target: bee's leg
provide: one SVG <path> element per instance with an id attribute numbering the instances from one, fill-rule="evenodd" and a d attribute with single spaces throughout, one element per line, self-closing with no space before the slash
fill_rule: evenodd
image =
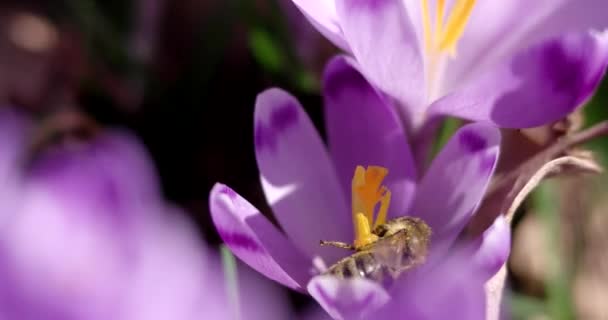
<path id="1" fill-rule="evenodd" d="M 332 246 L 348 250 L 355 250 L 355 247 L 351 244 L 343 242 L 335 241 L 327 241 L 321 240 L 320 243 L 321 246 Z"/>

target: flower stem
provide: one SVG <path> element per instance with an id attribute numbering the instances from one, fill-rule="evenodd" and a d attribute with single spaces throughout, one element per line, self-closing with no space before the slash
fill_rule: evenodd
<path id="1" fill-rule="evenodd" d="M 225 284 L 226 292 L 229 304 L 234 313 L 232 318 L 235 320 L 241 320 L 240 302 L 239 296 L 238 277 L 237 266 L 236 261 L 233 255 L 230 251 L 226 246 L 222 245 L 220 249 L 221 253 Z"/>

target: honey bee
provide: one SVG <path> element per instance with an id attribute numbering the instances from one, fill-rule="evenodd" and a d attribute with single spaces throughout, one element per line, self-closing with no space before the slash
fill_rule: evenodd
<path id="1" fill-rule="evenodd" d="M 404 216 L 389 220 L 384 224 L 379 225 L 372 230 L 372 234 L 376 235 L 378 239 L 360 248 L 356 248 L 350 244 L 332 241 L 321 241 L 321 245 L 329 245 L 356 251 L 351 255 L 340 260 L 327 269 L 323 274 L 332 275 L 342 279 L 360 277 L 379 282 L 397 278 L 402 273 L 424 263 L 426 258 L 431 235 L 431 229 L 424 221 L 418 218 Z"/>

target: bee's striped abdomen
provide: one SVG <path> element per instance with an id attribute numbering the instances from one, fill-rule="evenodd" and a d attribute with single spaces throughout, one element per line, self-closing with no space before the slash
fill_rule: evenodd
<path id="1" fill-rule="evenodd" d="M 375 258 L 372 252 L 358 252 L 339 261 L 328 269 L 326 273 L 345 279 L 357 277 L 367 278 L 371 280 L 381 281 L 386 270 Z"/>

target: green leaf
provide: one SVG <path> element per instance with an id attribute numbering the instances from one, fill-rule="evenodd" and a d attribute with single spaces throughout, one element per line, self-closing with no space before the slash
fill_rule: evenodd
<path id="1" fill-rule="evenodd" d="M 220 250 L 221 254 L 226 290 L 230 307 L 234 314 L 233 319 L 242 319 L 241 314 L 239 297 L 238 274 L 237 266 L 236 261 L 234 256 L 228 248 L 224 245 L 222 245 Z"/>
<path id="2" fill-rule="evenodd" d="M 271 34 L 261 29 L 253 29 L 249 35 L 249 45 L 253 55 L 259 64 L 264 68 L 275 73 L 281 72 L 285 65 L 286 57 L 277 41 L 271 36 Z"/>
<path id="3" fill-rule="evenodd" d="M 529 319 L 537 316 L 546 314 L 546 307 L 543 301 L 540 299 L 530 296 L 518 294 L 513 294 L 510 298 L 511 310 L 513 319 Z"/>

